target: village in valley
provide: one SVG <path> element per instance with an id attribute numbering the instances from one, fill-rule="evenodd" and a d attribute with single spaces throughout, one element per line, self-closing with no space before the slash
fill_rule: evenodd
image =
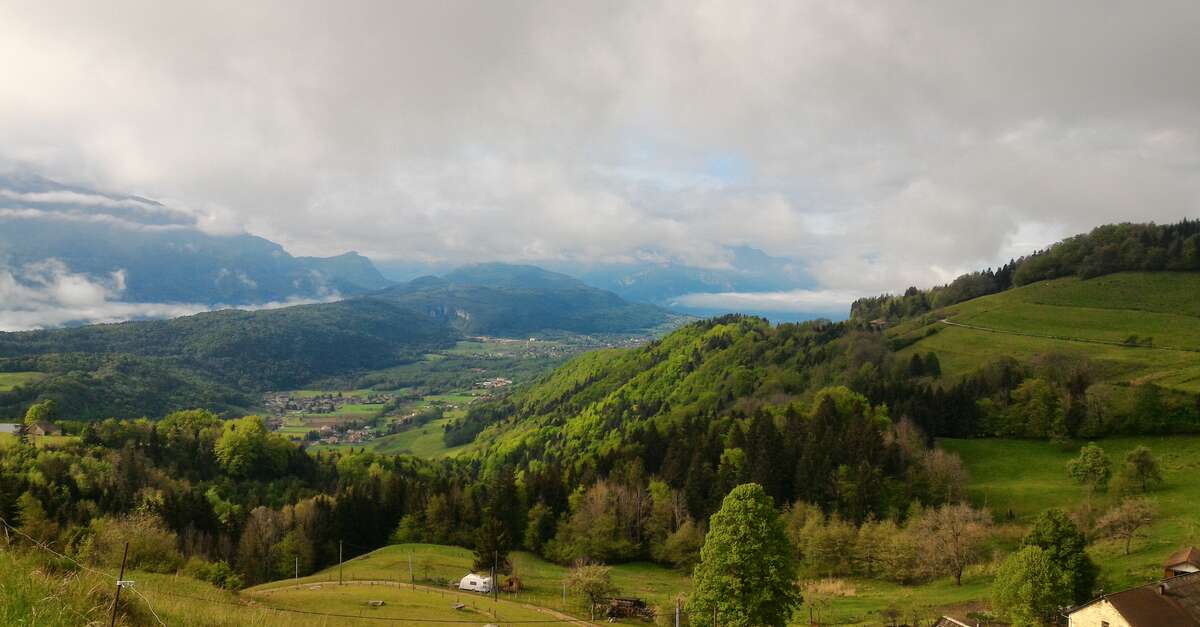
<path id="1" fill-rule="evenodd" d="M 468 405 L 502 396 L 516 383 L 529 380 L 578 353 L 602 347 L 631 346 L 645 341 L 645 337 L 565 334 L 556 337 L 519 339 L 486 337 L 470 337 L 448 350 L 425 355 L 423 360 L 407 366 L 363 374 L 355 379 L 333 381 L 316 389 L 269 392 L 263 396 L 264 417 L 271 430 L 312 447 L 364 446 L 392 451 L 397 441 L 406 443 L 416 438 L 418 450 L 437 450 L 433 443 L 446 423 L 465 414 Z"/>

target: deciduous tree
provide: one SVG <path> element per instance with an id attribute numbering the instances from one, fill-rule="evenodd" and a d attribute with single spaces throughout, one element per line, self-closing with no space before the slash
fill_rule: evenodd
<path id="1" fill-rule="evenodd" d="M 1138 446 L 1126 454 L 1123 464 L 1118 474 L 1117 483 L 1120 492 L 1128 493 L 1139 492 L 1143 493 L 1163 483 L 1163 476 L 1156 460 L 1148 447 Z"/>
<path id="2" fill-rule="evenodd" d="M 581 560 L 570 570 L 565 580 L 567 588 L 573 592 L 587 597 L 593 619 L 596 604 L 609 597 L 617 594 L 619 590 L 612 581 L 610 567 Z"/>
<path id="3" fill-rule="evenodd" d="M 935 509 L 928 510 L 911 524 L 915 537 L 924 550 L 922 557 L 927 570 L 933 574 L 947 574 L 954 577 L 956 585 L 961 585 L 962 575 L 967 566 L 978 559 L 991 522 L 989 514 L 984 510 L 977 510 L 966 504 L 947 504 Z"/>
<path id="4" fill-rule="evenodd" d="M 1108 537 L 1124 540 L 1124 551 L 1127 556 L 1130 552 L 1131 544 L 1133 539 L 1142 536 L 1141 530 L 1153 523 L 1157 513 L 1157 506 L 1153 501 L 1145 497 L 1131 497 L 1125 499 L 1118 505 L 1103 515 L 1096 524 L 1101 533 Z"/>
<path id="5" fill-rule="evenodd" d="M 1079 456 L 1068 463 L 1067 470 L 1070 477 L 1087 488 L 1089 500 L 1096 490 L 1102 491 L 1106 489 L 1111 475 L 1111 461 L 1105 453 L 1102 448 L 1093 443 L 1089 444 L 1081 448 Z"/>
<path id="6" fill-rule="evenodd" d="M 1040 515 L 1022 542 L 1022 546 L 1036 546 L 1043 550 L 1052 562 L 1060 566 L 1069 578 L 1073 601 L 1079 604 L 1091 598 L 1097 575 L 1099 570 L 1086 553 L 1087 539 L 1080 530 L 1062 510 L 1050 509 Z"/>
<path id="7" fill-rule="evenodd" d="M 781 519 L 772 502 L 761 486 L 752 483 L 738 486 L 727 495 L 719 511 L 712 516 L 710 529 L 701 552 L 701 561 L 694 571 L 694 593 L 688 603 L 688 609 L 697 618 L 693 623 L 707 624 L 715 609 L 720 626 L 744 627 L 786 624 L 802 598 L 796 586 L 796 562 Z"/>
<path id="8" fill-rule="evenodd" d="M 1016 627 L 1033 627 L 1054 624 L 1054 618 L 1059 608 L 1072 604 L 1072 592 L 1069 573 L 1054 560 L 1051 553 L 1037 546 L 1030 545 L 1009 556 L 997 572 L 992 589 L 993 606 Z"/>

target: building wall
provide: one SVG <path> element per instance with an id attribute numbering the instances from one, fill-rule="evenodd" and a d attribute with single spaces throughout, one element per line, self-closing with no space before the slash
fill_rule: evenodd
<path id="1" fill-rule="evenodd" d="M 1121 616 L 1107 600 L 1102 600 L 1072 613 L 1069 617 L 1069 627 L 1102 627 L 1103 622 L 1107 621 L 1109 627 L 1142 627 L 1132 625 Z"/>

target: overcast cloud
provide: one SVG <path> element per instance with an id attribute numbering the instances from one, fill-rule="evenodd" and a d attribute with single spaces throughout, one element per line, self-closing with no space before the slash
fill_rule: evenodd
<path id="1" fill-rule="evenodd" d="M 193 212 L 206 229 L 224 232 L 246 229 L 283 243 L 295 254 L 334 254 L 351 248 L 380 260 L 472 261 L 619 260 L 655 255 L 695 265 L 722 266 L 729 246 L 746 245 L 803 262 L 820 286 L 814 291 L 755 296 L 760 304 L 792 299 L 796 305 L 943 281 L 1108 221 L 1174 220 L 1200 214 L 1200 90 L 1195 64 L 1200 55 L 1200 5 L 1193 2 L 589 2 L 53 2 L 0 1 L 0 158 L 59 179 L 154 198 Z"/>
<path id="2" fill-rule="evenodd" d="M 110 323 L 143 318 L 171 318 L 227 308 L 223 305 L 211 306 L 193 303 L 139 303 L 120 300 L 125 284 L 124 272 L 118 271 L 107 277 L 97 278 L 73 272 L 59 259 L 49 258 L 43 261 L 16 268 L 0 267 L 0 331 L 23 331 L 83 323 Z M 263 303 L 251 306 L 239 305 L 239 309 L 268 309 L 336 300 L 342 297 L 336 293 L 323 300 L 301 299 Z"/>

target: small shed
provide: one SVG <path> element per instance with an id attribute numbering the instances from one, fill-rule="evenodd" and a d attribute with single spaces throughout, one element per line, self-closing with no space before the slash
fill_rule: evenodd
<path id="1" fill-rule="evenodd" d="M 1191 573 L 1200 572 L 1200 549 L 1188 546 L 1181 549 L 1171 554 L 1165 561 L 1163 565 L 1164 569 L 1164 578 L 1170 578 Z"/>
<path id="2" fill-rule="evenodd" d="M 467 573 L 459 582 L 459 590 L 473 591 L 483 593 L 491 593 L 493 580 L 490 576 L 483 576 L 472 573 Z"/>

